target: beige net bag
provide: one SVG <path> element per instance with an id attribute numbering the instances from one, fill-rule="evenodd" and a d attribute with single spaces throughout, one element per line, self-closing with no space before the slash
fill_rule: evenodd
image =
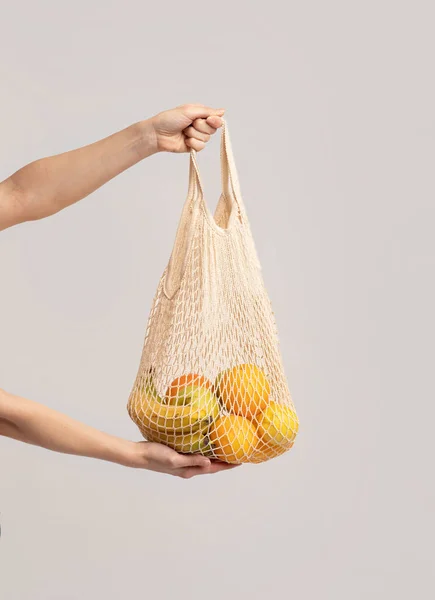
<path id="1" fill-rule="evenodd" d="M 265 461 L 281 454 L 292 447 L 298 430 L 298 421 L 287 385 L 279 350 L 275 319 L 265 287 L 246 212 L 241 195 L 227 127 L 225 122 L 221 131 L 221 156 L 222 192 L 214 217 L 206 205 L 195 151 L 191 150 L 188 194 L 182 214 L 170 260 L 160 280 L 149 318 L 140 365 L 128 403 L 128 412 L 146 439 L 165 444 L 182 453 L 199 453 L 231 463 Z"/>

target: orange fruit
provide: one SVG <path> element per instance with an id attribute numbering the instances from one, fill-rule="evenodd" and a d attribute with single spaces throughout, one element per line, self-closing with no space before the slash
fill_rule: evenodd
<path id="1" fill-rule="evenodd" d="M 267 461 L 280 455 L 284 453 L 291 448 L 294 444 L 294 442 L 291 442 L 287 445 L 280 446 L 268 444 L 261 440 L 260 440 L 255 449 L 255 451 L 251 457 L 249 462 L 254 463 L 259 463 Z"/>
<path id="2" fill-rule="evenodd" d="M 251 364 L 241 364 L 222 372 L 217 378 L 214 385 L 215 392 L 224 407 L 231 413 L 252 419 L 260 412 L 265 409 L 269 401 L 270 385 L 263 371 L 255 365 Z"/>
<path id="3" fill-rule="evenodd" d="M 299 427 L 299 423 L 298 418 L 295 412 L 290 406 L 277 403 L 272 401 L 261 414 L 256 417 L 256 422 L 258 426 L 258 435 L 261 440 L 270 446 L 286 446 L 295 440 Z"/>
<path id="4" fill-rule="evenodd" d="M 229 463 L 234 463 L 249 462 L 250 457 L 254 453 L 258 440 L 256 429 L 253 423 L 244 417 L 236 415 L 225 415 L 218 418 L 212 425 L 209 434 L 209 438 L 212 445 L 214 457 Z"/>
<path id="5" fill-rule="evenodd" d="M 180 376 L 173 381 L 167 389 L 166 396 L 170 404 L 176 401 L 180 402 L 180 396 L 183 396 L 183 388 L 187 388 L 189 386 L 201 386 L 207 389 L 211 390 L 213 386 L 212 382 L 203 376 L 192 373 L 188 373 L 190 374 Z"/>

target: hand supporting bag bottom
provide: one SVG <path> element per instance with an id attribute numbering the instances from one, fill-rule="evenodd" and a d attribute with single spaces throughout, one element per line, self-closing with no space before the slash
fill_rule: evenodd
<path id="1" fill-rule="evenodd" d="M 195 150 L 190 152 L 189 187 L 170 260 L 160 280 L 149 317 L 139 369 L 127 405 L 129 414 L 147 440 L 165 444 L 182 453 L 199 453 L 232 463 L 248 462 L 257 463 L 276 457 L 292 447 L 299 425 L 283 369 L 274 315 L 264 284 L 260 266 L 241 194 L 227 126 L 225 121 L 221 131 L 221 159 L 222 193 L 213 217 L 205 201 Z"/>

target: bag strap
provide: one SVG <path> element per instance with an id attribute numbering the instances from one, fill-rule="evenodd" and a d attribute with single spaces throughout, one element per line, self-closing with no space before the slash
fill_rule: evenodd
<path id="1" fill-rule="evenodd" d="M 191 210 L 201 202 L 204 202 L 204 192 L 196 156 L 197 152 L 193 149 L 191 149 L 190 154 L 189 179 L 189 183 L 187 197 L 190 201 Z"/>
<path id="2" fill-rule="evenodd" d="M 235 204 L 239 213 L 239 218 L 242 218 L 244 211 L 244 206 L 240 188 L 237 170 L 234 159 L 227 121 L 223 120 L 220 152 L 222 192 L 226 200 L 231 206 Z"/>
<path id="3" fill-rule="evenodd" d="M 232 150 L 231 141 L 229 135 L 227 122 L 223 120 L 221 131 L 220 158 L 222 194 L 230 212 L 234 209 L 238 212 L 239 218 L 242 218 L 244 212 L 244 206 L 241 194 L 237 171 Z M 199 170 L 197 159 L 197 152 L 191 148 L 190 155 L 189 183 L 188 196 L 191 200 L 191 208 L 193 209 L 197 203 L 205 203 L 204 196 L 204 190 Z"/>
<path id="4" fill-rule="evenodd" d="M 197 160 L 197 152 L 191 148 L 190 155 L 189 178 L 188 191 L 176 235 L 172 253 L 167 268 L 163 289 L 166 296 L 171 299 L 179 288 L 185 268 L 199 213 L 202 207 L 208 212 L 204 197 L 204 192 Z M 217 210 L 219 209 L 219 204 L 223 201 L 227 203 L 231 220 L 237 211 L 239 219 L 243 220 L 245 213 L 240 191 L 239 184 L 226 122 L 224 120 L 221 135 L 221 150 L 220 154 L 221 160 L 222 194 Z"/>
<path id="5" fill-rule="evenodd" d="M 170 259 L 167 266 L 164 280 L 163 291 L 167 298 L 171 299 L 179 289 L 186 266 L 187 259 L 195 230 L 200 204 L 204 199 L 202 184 L 196 159 L 196 153 L 192 150 L 190 153 L 190 160 L 188 190 L 178 226 Z"/>

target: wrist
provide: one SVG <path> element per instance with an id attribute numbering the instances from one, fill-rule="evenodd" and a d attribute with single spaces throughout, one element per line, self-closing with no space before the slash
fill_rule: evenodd
<path id="1" fill-rule="evenodd" d="M 112 457 L 112 461 L 123 466 L 130 466 L 133 450 L 132 448 L 133 442 L 121 438 L 117 438 L 115 444 L 113 444 L 112 449 L 113 453 Z"/>
<path id="2" fill-rule="evenodd" d="M 144 448 L 138 447 L 143 445 L 129 440 L 119 439 L 119 445 L 116 452 L 116 457 L 115 462 L 123 466 L 130 467 L 134 468 L 139 466 L 143 467 L 145 458 L 144 453 Z"/>
<path id="3" fill-rule="evenodd" d="M 141 159 L 147 157 L 160 151 L 158 144 L 157 134 L 151 119 L 147 119 L 139 122 L 133 126 L 137 130 L 138 142 L 138 149 Z"/>

